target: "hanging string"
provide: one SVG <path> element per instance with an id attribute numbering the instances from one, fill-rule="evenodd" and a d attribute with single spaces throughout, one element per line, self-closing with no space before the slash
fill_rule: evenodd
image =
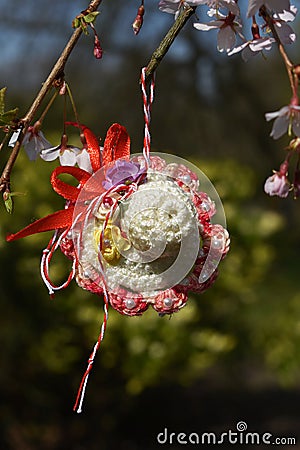
<path id="1" fill-rule="evenodd" d="M 146 67 L 143 67 L 141 75 L 141 85 L 143 100 L 144 119 L 145 123 L 144 134 L 144 140 L 143 155 L 145 159 L 147 168 L 149 165 L 150 152 L 151 140 L 150 130 L 151 110 L 152 105 L 154 98 L 155 78 L 154 74 L 152 77 L 150 87 L 149 98 L 148 100 L 146 77 Z"/>
<path id="2" fill-rule="evenodd" d="M 87 368 L 82 378 L 78 391 L 75 403 L 73 408 L 77 413 L 81 413 L 89 376 L 98 350 L 104 338 L 106 327 L 107 327 L 108 315 L 109 296 L 105 276 L 105 271 L 103 265 L 102 254 L 105 230 L 118 205 L 119 202 L 114 201 L 104 220 L 100 236 L 98 257 L 99 265 L 99 270 L 102 282 L 104 301 L 103 309 L 104 315 L 98 339 L 88 360 Z M 141 86 L 143 98 L 144 120 L 145 120 L 144 139 L 143 155 L 145 159 L 146 170 L 149 166 L 151 142 L 150 129 L 151 109 L 154 98 L 154 86 L 155 88 L 154 75 L 152 78 L 148 98 L 146 82 L 146 68 L 143 67 L 141 77 Z M 138 187 L 138 183 L 133 183 L 129 185 L 123 184 L 112 187 L 90 203 L 87 209 L 84 224 L 84 229 L 97 206 L 103 202 L 105 197 L 117 192 L 121 192 L 121 200 L 124 201 L 136 191 Z M 109 141 L 109 148 L 113 147 Z M 81 239 L 78 240 L 81 244 Z"/>
<path id="3" fill-rule="evenodd" d="M 103 308 L 104 312 L 104 316 L 100 332 L 98 339 L 88 360 L 88 366 L 82 378 L 78 391 L 75 403 L 73 410 L 80 414 L 81 412 L 89 376 L 92 369 L 95 358 L 102 341 L 103 341 L 108 320 L 108 309 L 109 301 L 108 288 L 106 283 L 105 274 L 101 253 L 103 247 L 104 231 L 110 219 L 118 206 L 118 202 L 115 201 L 106 215 L 100 237 L 98 258 L 99 264 L 99 270 L 101 277 L 103 290 L 104 302 Z M 125 200 L 130 195 L 137 190 L 137 185 L 133 183 L 130 185 L 119 185 L 111 188 L 96 199 L 96 207 L 92 208 L 95 203 L 94 201 L 89 205 L 88 210 L 84 224 L 85 225 L 99 204 L 101 204 L 105 196 L 112 193 L 120 191 L 123 193 L 121 200 Z"/>
<path id="4" fill-rule="evenodd" d="M 51 297 L 54 295 L 55 291 L 63 289 L 67 287 L 75 276 L 76 268 L 76 259 L 74 258 L 71 271 L 66 281 L 57 287 L 51 280 L 49 274 L 49 266 L 53 256 L 55 252 L 60 245 L 61 241 L 66 237 L 69 231 L 70 227 L 69 226 L 60 236 L 58 230 L 56 230 L 53 236 L 50 240 L 47 247 L 43 250 L 40 267 L 41 275 L 44 282 L 48 290 Z"/>
<path id="5" fill-rule="evenodd" d="M 73 410 L 78 413 L 82 413 L 82 407 L 89 375 L 91 371 L 94 361 L 97 352 L 99 348 L 104 337 L 108 319 L 108 310 L 109 300 L 107 290 L 104 284 L 104 302 L 103 306 L 104 316 L 99 335 L 98 339 L 94 346 L 93 350 L 88 360 L 88 365 L 86 370 L 82 378 Z"/>
<path id="6" fill-rule="evenodd" d="M 98 255 L 99 267 L 99 271 L 101 275 L 104 299 L 104 316 L 103 321 L 98 339 L 88 360 L 88 366 L 82 378 L 78 391 L 77 396 L 73 410 L 78 413 L 82 413 L 82 407 L 85 395 L 88 379 L 98 350 L 104 337 L 108 319 L 108 314 L 109 296 L 105 278 L 105 272 L 102 259 L 102 254 L 105 230 L 111 218 L 117 207 L 119 202 L 114 201 L 108 213 L 107 213 L 103 223 L 99 241 L 99 251 Z M 149 99 L 148 98 L 146 82 L 146 68 L 143 67 L 141 77 L 141 86 L 143 98 L 144 120 L 145 120 L 144 139 L 143 155 L 145 159 L 146 170 L 149 167 L 151 142 L 150 129 L 151 109 L 154 98 L 154 91 L 155 83 L 153 75 L 150 86 Z M 126 200 L 138 187 L 138 183 L 133 183 L 129 185 L 122 185 L 114 186 L 100 196 L 92 201 L 88 208 L 84 223 L 85 227 L 89 219 L 95 210 L 99 204 L 101 204 L 105 197 L 116 192 L 123 192 L 120 201 Z M 107 139 L 109 150 L 113 147 L 108 135 Z M 128 138 L 126 142 L 129 149 Z M 113 138 L 116 139 L 114 132 Z M 95 207 L 95 201 L 96 199 L 96 208 Z M 112 132 L 114 130 L 112 125 Z"/>

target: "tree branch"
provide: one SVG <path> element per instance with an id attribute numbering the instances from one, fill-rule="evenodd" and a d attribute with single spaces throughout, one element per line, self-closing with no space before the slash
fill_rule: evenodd
<path id="1" fill-rule="evenodd" d="M 263 18 L 270 29 L 275 40 L 278 46 L 279 51 L 285 65 L 289 79 L 292 91 L 293 97 L 297 98 L 298 77 L 294 75 L 294 65 L 289 58 L 282 43 L 274 25 L 273 19 L 268 12 L 265 6 L 260 7 L 260 13 Z"/>
<path id="2" fill-rule="evenodd" d="M 62 76 L 65 65 L 77 42 L 82 33 L 82 28 L 76 28 L 49 74 L 26 114 L 20 121 L 22 128 L 17 141 L 12 151 L 0 178 L 0 192 L 10 192 L 10 177 L 12 169 L 18 156 L 23 139 L 29 126 L 47 93 L 53 87 L 53 83 L 61 76 Z M 92 0 L 85 11 L 87 14 L 96 11 L 103 0 Z"/>
<path id="3" fill-rule="evenodd" d="M 146 69 L 145 78 L 146 82 L 149 81 L 154 72 L 168 51 L 173 42 L 190 17 L 195 13 L 196 7 L 186 6 L 178 17 L 161 42 L 158 47 L 153 53 L 149 62 Z"/>

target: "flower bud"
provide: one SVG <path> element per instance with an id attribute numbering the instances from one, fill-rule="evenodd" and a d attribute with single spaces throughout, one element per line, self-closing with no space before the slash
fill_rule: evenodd
<path id="1" fill-rule="evenodd" d="M 94 54 L 95 58 L 100 59 L 102 58 L 103 54 L 103 50 L 100 43 L 98 36 L 95 33 L 94 46 Z"/>
<path id="2" fill-rule="evenodd" d="M 260 39 L 261 35 L 260 37 L 259 26 L 255 23 L 253 23 L 251 28 L 252 34 L 254 40 L 256 39 Z"/>
<path id="3" fill-rule="evenodd" d="M 63 96 L 64 95 L 66 94 L 66 90 L 67 90 L 66 86 L 66 82 L 64 80 L 61 86 L 59 91 L 59 95 Z"/>
<path id="4" fill-rule="evenodd" d="M 136 36 L 139 32 L 143 24 L 143 18 L 145 10 L 143 5 L 141 5 L 138 10 L 137 16 L 136 17 L 132 25 L 133 31 Z"/>

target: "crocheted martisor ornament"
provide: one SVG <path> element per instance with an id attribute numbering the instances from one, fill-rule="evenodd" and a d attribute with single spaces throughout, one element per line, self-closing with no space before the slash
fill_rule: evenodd
<path id="1" fill-rule="evenodd" d="M 130 155 L 130 138 L 125 128 L 118 124 L 113 124 L 108 130 L 103 148 L 99 147 L 98 141 L 89 128 L 80 124 L 73 124 L 81 129 L 85 137 L 87 150 L 91 160 L 92 174 L 77 167 L 64 166 L 56 167 L 51 176 L 51 183 L 54 190 L 66 200 L 65 208 L 36 221 L 15 234 L 9 235 L 6 240 L 11 241 L 44 231 L 54 230 L 54 234 L 41 257 L 41 275 L 52 297 L 57 290 L 67 287 L 74 277 L 79 286 L 104 297 L 104 319 L 99 337 L 88 361 L 88 365 L 80 386 L 74 409 L 81 412 L 88 377 L 106 328 L 109 305 L 122 314 L 132 316 L 141 315 L 150 305 L 161 315 L 172 314 L 180 310 L 187 303 L 189 291 L 201 293 L 210 287 L 217 277 L 217 266 L 229 251 L 229 236 L 225 226 L 225 217 L 221 202 L 213 186 L 201 171 L 190 163 L 172 155 L 150 153 L 150 135 L 149 131 L 150 109 L 153 98 L 153 82 L 149 105 L 145 89 L 145 83 L 142 84 L 144 99 L 145 127 L 144 149 L 142 154 Z M 49 267 L 53 254 L 59 248 L 72 262 L 72 269 L 66 282 L 58 287 L 49 278 Z M 79 182 L 76 187 L 61 180 L 62 173 L 71 175 Z M 218 222 L 214 224 L 214 217 L 218 217 Z"/>
<path id="2" fill-rule="evenodd" d="M 203 292 L 216 280 L 218 263 L 227 253 L 229 246 L 229 238 L 227 230 L 221 224 L 212 224 L 211 219 L 216 212 L 215 204 L 206 193 L 199 190 L 199 177 L 182 163 L 180 158 L 164 156 L 169 159 L 179 161 L 169 163 L 160 156 L 150 156 L 148 163 L 142 156 L 133 155 L 130 160 L 119 159 L 101 169 L 88 180 L 78 197 L 74 210 L 72 230 L 65 235 L 60 243 L 62 251 L 70 258 L 76 258 L 77 262 L 75 270 L 77 284 L 97 294 L 107 291 L 109 302 L 114 309 L 125 315 L 141 315 L 150 305 L 162 315 L 175 313 L 187 303 L 188 291 Z M 97 195 L 94 190 L 96 185 L 108 189 Z M 94 192 L 94 198 L 89 197 Z"/>

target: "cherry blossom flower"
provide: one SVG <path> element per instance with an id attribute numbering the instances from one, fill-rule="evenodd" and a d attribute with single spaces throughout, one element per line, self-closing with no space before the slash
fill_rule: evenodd
<path id="1" fill-rule="evenodd" d="M 274 12 L 278 12 L 289 11 L 290 9 L 290 1 L 288 0 L 249 0 L 248 7 L 247 16 L 250 17 L 252 16 L 259 11 L 260 7 L 264 5 L 270 10 Z"/>
<path id="2" fill-rule="evenodd" d="M 236 1 L 234 0 L 203 0 L 198 4 L 204 4 L 208 6 L 213 9 L 218 10 L 224 8 L 231 12 L 231 13 L 235 15 L 239 15 L 240 11 Z"/>
<path id="3" fill-rule="evenodd" d="M 260 38 L 247 41 L 240 45 L 236 47 L 235 47 L 228 52 L 228 56 L 230 56 L 237 53 L 241 51 L 242 58 L 246 62 L 252 57 L 256 55 L 264 50 L 270 50 L 273 42 L 275 42 L 275 38 L 265 37 Z"/>
<path id="4" fill-rule="evenodd" d="M 81 169 L 85 170 L 91 174 L 92 170 L 89 154 L 85 148 L 81 149 L 67 144 L 67 136 L 64 134 L 61 139 L 61 144 L 58 146 L 48 148 L 41 151 L 40 156 L 43 160 L 48 161 L 53 161 L 57 158 L 59 158 L 60 164 L 63 166 L 74 166 L 77 164 Z"/>
<path id="5" fill-rule="evenodd" d="M 29 126 L 23 140 L 22 144 L 28 156 L 29 160 L 33 161 L 36 160 L 39 155 L 43 149 L 48 148 L 51 144 L 45 137 L 40 129 L 40 124 L 36 123 L 35 125 Z M 14 132 L 9 142 L 8 146 L 13 147 L 18 139 L 21 129 Z"/>
<path id="6" fill-rule="evenodd" d="M 229 52 L 234 46 L 236 42 L 236 33 L 239 32 L 237 28 L 241 28 L 241 23 L 236 19 L 234 14 L 230 13 L 226 16 L 215 10 L 211 10 L 207 13 L 210 17 L 214 14 L 218 14 L 216 16 L 217 20 L 214 20 L 208 23 L 195 23 L 193 24 L 196 29 L 203 31 L 209 31 L 213 29 L 219 29 L 218 33 L 217 42 L 217 47 L 218 51 L 222 52 L 224 51 Z"/>
<path id="7" fill-rule="evenodd" d="M 291 104 L 283 107 L 278 111 L 265 114 L 266 120 L 269 121 L 275 119 L 270 135 L 273 139 L 277 139 L 281 137 L 284 133 L 292 131 L 297 137 L 300 137 L 300 106 Z"/>
<path id="8" fill-rule="evenodd" d="M 267 179 L 264 186 L 264 190 L 268 195 L 273 196 L 278 196 L 285 199 L 288 195 L 290 188 L 290 184 L 287 178 L 288 170 L 288 165 L 289 165 L 286 159 L 281 165 L 279 171 L 274 171 L 274 174 Z"/>
<path id="9" fill-rule="evenodd" d="M 197 6 L 205 3 L 204 0 L 161 0 L 159 3 L 159 9 L 164 12 L 168 13 L 175 14 L 175 20 L 181 11 L 183 7 L 187 5 L 196 7 Z"/>
<path id="10" fill-rule="evenodd" d="M 175 20 L 183 8 L 188 5 L 194 7 L 201 5 L 206 5 L 212 8 L 217 9 L 224 8 L 233 14 L 238 15 L 240 11 L 238 6 L 235 0 L 161 0 L 159 3 L 159 9 L 164 12 L 168 13 L 175 14 Z"/>

